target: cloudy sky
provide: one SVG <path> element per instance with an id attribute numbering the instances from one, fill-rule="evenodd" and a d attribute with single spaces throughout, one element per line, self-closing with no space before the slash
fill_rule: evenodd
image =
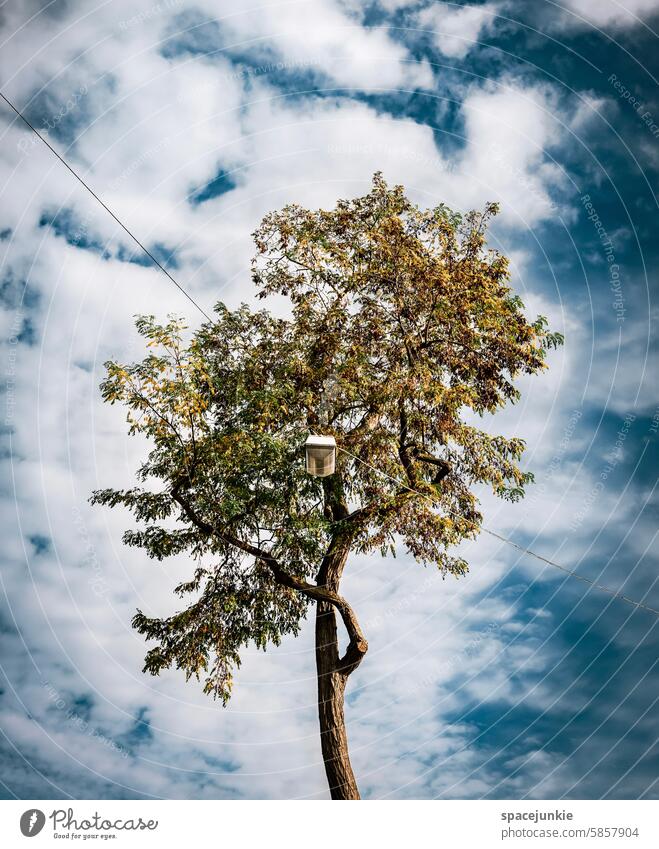
<path id="1" fill-rule="evenodd" d="M 658 246 L 655 195 L 659 165 L 659 96 L 651 68 L 657 52 L 657 0 L 459 3 L 337 0 L 129 0 L 27 0 L 0 5 L 1 89 L 209 312 L 220 298 L 231 306 L 252 301 L 250 234 L 266 212 L 293 201 L 313 208 L 366 192 L 375 169 L 425 207 L 444 202 L 462 211 L 494 199 L 502 204 L 491 242 L 512 258 L 514 286 L 533 315 L 542 311 L 567 338 L 547 373 L 523 383 L 523 400 L 484 426 L 528 439 L 525 462 L 538 481 L 521 504 L 482 500 L 488 528 L 630 598 L 658 609 L 655 488 L 659 423 L 655 337 Z M 186 558 L 158 564 L 120 543 L 129 517 L 86 503 L 94 487 L 129 485 L 147 446 L 126 436 L 123 411 L 102 406 L 98 388 L 105 359 L 134 360 L 143 354 L 132 323 L 135 313 L 181 314 L 195 327 L 204 319 L 5 105 L 0 106 L 0 313 L 2 349 L 1 604 L 0 793 L 9 798 L 326 798 L 317 730 L 312 627 L 268 653 L 248 652 L 226 711 L 175 670 L 155 679 L 141 674 L 145 643 L 129 626 L 135 608 L 161 616 L 176 609 L 172 589 L 191 569 Z M 656 729 L 658 618 L 485 535 L 464 548 L 472 569 L 464 580 L 445 580 L 407 559 L 353 558 L 343 583 L 369 638 L 370 653 L 349 684 L 347 712 L 353 764 L 366 798 L 658 798 Z"/>

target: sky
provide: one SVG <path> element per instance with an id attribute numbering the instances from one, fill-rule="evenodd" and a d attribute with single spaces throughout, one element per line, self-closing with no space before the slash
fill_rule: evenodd
<path id="1" fill-rule="evenodd" d="M 264 214 L 292 201 L 314 209 L 366 193 L 376 170 L 424 207 L 445 203 L 459 211 L 501 203 L 489 242 L 511 258 L 512 282 L 532 317 L 541 312 L 567 340 L 544 374 L 521 381 L 522 399 L 480 426 L 528 440 L 523 466 L 536 475 L 524 501 L 513 505 L 482 494 L 486 528 L 630 599 L 659 610 L 656 476 L 658 449 L 656 188 L 659 165 L 656 0 L 460 3 L 335 0 L 266 1 L 154 0 L 27 0 L 0 6 L 0 88 L 201 306 L 256 304 L 249 269 L 253 233 Z M 154 678 L 141 673 L 146 645 L 129 624 L 136 608 L 161 617 L 177 609 L 172 589 L 192 571 L 184 556 L 159 563 L 120 543 L 128 515 L 87 504 L 93 488 L 130 486 L 148 445 L 127 435 L 123 410 L 103 405 L 98 387 L 108 358 L 130 363 L 145 353 L 134 326 L 135 314 L 182 315 L 193 331 L 204 318 L 7 106 L 0 104 L 0 302 L 1 380 L 0 795 L 6 798 L 264 798 L 328 798 L 317 729 L 312 620 L 277 649 L 247 651 L 226 710 L 174 669 Z M 484 533 L 461 548 L 471 567 L 466 578 L 446 579 L 408 558 L 352 557 L 342 585 L 369 638 L 369 654 L 348 685 L 346 715 L 353 764 L 364 799 L 491 798 L 658 798 L 659 754 L 656 737 L 658 617 Z"/>

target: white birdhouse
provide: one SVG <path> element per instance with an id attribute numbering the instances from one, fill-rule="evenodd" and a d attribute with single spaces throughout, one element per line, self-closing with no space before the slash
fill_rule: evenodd
<path id="1" fill-rule="evenodd" d="M 333 436 L 317 436 L 313 435 L 308 437 L 304 445 L 305 449 L 305 453 L 306 471 L 311 475 L 319 477 L 325 477 L 334 473 L 336 464 L 336 442 Z"/>

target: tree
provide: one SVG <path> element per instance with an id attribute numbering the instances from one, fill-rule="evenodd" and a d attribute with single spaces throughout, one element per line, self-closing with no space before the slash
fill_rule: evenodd
<path id="1" fill-rule="evenodd" d="M 467 572 L 467 563 L 449 550 L 463 539 L 477 535 L 481 521 L 474 486 L 488 483 L 500 497 L 517 500 L 532 477 L 517 465 L 525 445 L 520 439 L 491 435 L 465 422 L 465 412 L 491 413 L 518 397 L 514 377 L 543 370 L 547 350 L 563 340 L 548 331 L 544 317 L 528 323 L 520 299 L 510 291 L 507 258 L 486 247 L 486 227 L 497 205 L 462 216 L 442 206 L 422 211 L 376 173 L 371 191 L 361 198 L 339 201 L 332 211 L 309 211 L 293 204 L 266 216 L 254 235 L 257 251 L 252 271 L 259 296 L 286 295 L 292 305 L 287 319 L 243 306 L 235 312 L 218 303 L 215 318 L 184 342 L 184 324 L 175 318 L 159 325 L 153 316 L 139 318 L 136 325 L 152 350 L 142 362 L 126 366 L 109 361 L 102 390 L 105 401 L 127 404 L 130 432 L 144 434 L 153 444 L 132 488 L 95 491 L 92 502 L 129 508 L 140 525 L 124 534 L 124 542 L 157 559 L 188 551 L 195 563 L 194 573 L 175 592 L 195 598 L 187 607 L 163 619 L 137 612 L 132 625 L 155 645 L 147 652 L 144 670 L 155 675 L 172 665 L 205 682 L 205 691 L 227 703 L 242 649 L 250 642 L 263 649 L 298 631 L 311 603 L 316 607 L 315 636 L 321 747 L 332 799 L 358 799 L 359 793 L 349 759 L 343 707 L 347 680 L 364 658 L 368 645 L 354 610 L 339 590 L 349 553 L 380 550 L 384 556 L 402 545 L 415 559 L 457 577 Z M 340 448 L 335 475 L 320 479 L 305 474 L 300 447 L 309 433 L 333 434 Z M 347 634 L 347 647 L 339 649 L 337 613 Z"/>

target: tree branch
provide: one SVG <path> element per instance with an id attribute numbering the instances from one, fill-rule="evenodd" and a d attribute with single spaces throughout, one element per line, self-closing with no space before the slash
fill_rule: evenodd
<path id="1" fill-rule="evenodd" d="M 402 397 L 399 400 L 399 446 L 398 450 L 399 458 L 411 487 L 415 489 L 418 487 L 418 481 L 413 461 L 408 451 L 408 424 L 407 415 Z"/>
<path id="2" fill-rule="evenodd" d="M 233 546 L 254 557 L 269 568 L 276 582 L 280 585 L 295 590 L 316 601 L 324 601 L 334 606 L 339 612 L 349 637 L 349 644 L 345 654 L 340 660 L 338 671 L 347 676 L 359 665 L 368 648 L 368 644 L 361 629 L 354 611 L 347 601 L 336 592 L 326 587 L 314 585 L 287 572 L 272 554 L 237 537 L 228 531 L 219 529 L 199 516 L 188 500 L 181 494 L 181 490 L 190 477 L 186 476 L 177 480 L 171 491 L 172 498 L 180 505 L 188 519 L 205 534 L 214 535 L 227 544 Z"/>
<path id="3" fill-rule="evenodd" d="M 437 458 L 425 450 L 415 447 L 411 452 L 414 457 L 421 462 L 436 466 L 438 470 L 432 482 L 434 485 L 440 482 L 451 472 L 451 467 L 449 463 L 441 458 Z"/>

